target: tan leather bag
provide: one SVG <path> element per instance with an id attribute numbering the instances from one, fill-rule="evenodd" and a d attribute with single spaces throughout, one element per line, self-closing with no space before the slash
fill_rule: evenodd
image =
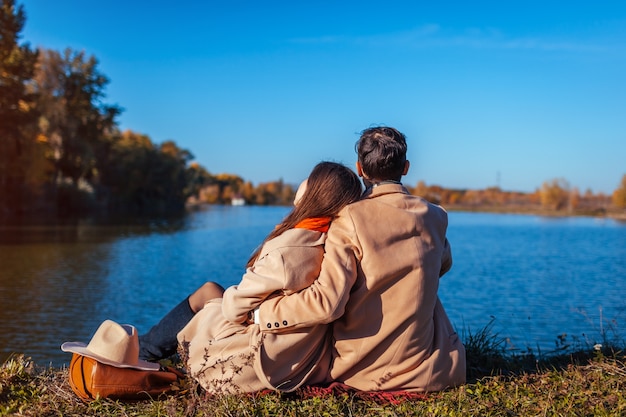
<path id="1" fill-rule="evenodd" d="M 174 369 L 148 371 L 129 368 L 121 368 L 107 365 L 89 357 L 74 353 L 69 368 L 69 382 L 72 389 L 79 397 L 85 400 L 92 400 L 98 398 L 106 398 L 124 400 L 131 400 L 152 399 L 163 393 L 170 391 L 174 382 L 183 377 L 181 373 Z"/>

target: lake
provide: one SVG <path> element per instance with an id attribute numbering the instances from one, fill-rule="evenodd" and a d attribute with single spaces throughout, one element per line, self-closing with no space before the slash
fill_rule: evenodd
<path id="1" fill-rule="evenodd" d="M 136 222 L 111 222 L 104 224 L 86 220 L 71 224 L 49 225 L 0 225 L 0 360 L 5 360 L 13 352 L 24 353 L 40 365 L 61 366 L 69 362 L 70 355 L 59 350 L 63 341 L 88 341 L 104 319 L 133 324 L 143 333 L 172 307 L 205 281 L 212 280 L 227 286 L 238 283 L 248 257 L 265 236 L 288 211 L 289 207 L 211 206 L 177 219 Z M 461 334 L 475 333 L 490 323 L 499 337 L 508 338 L 507 348 L 545 354 L 555 349 L 561 339 L 572 344 L 592 344 L 605 340 L 626 340 L 626 224 L 608 219 L 450 212 L 448 235 L 455 260 L 451 271 L 441 279 L 440 296 L 453 324 Z"/>

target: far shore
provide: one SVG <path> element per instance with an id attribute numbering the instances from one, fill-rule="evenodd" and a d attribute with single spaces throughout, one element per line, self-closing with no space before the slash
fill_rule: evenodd
<path id="1" fill-rule="evenodd" d="M 452 204 L 441 204 L 443 208 L 449 212 L 459 212 L 482 213 L 538 216 L 555 218 L 564 217 L 589 217 L 601 219 L 610 219 L 619 222 L 626 222 L 626 209 L 609 208 L 567 210 L 551 210 L 532 205 L 488 205 Z M 180 218 L 192 212 L 213 206 L 215 204 L 201 203 L 188 204 L 183 212 L 175 215 L 132 215 L 128 217 L 117 214 L 103 214 L 93 217 L 88 215 L 59 217 L 49 213 L 27 213 L 17 216 L 9 216 L 0 214 L 0 227 L 16 227 L 38 225 L 70 225 L 77 221 L 88 220 L 94 220 L 98 223 L 102 221 L 107 223 L 114 219 L 128 221 L 134 219 L 141 223 L 147 220 Z"/>
<path id="2" fill-rule="evenodd" d="M 532 215 L 550 217 L 586 217 L 607 218 L 619 221 L 626 221 L 626 210 L 610 209 L 582 210 L 552 210 L 529 206 L 505 206 L 483 205 L 446 204 L 442 206 L 449 212 L 472 212 L 485 213 L 508 214 L 513 214 Z"/>

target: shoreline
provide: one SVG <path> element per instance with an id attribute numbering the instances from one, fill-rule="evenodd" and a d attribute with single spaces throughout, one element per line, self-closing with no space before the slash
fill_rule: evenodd
<path id="1" fill-rule="evenodd" d="M 563 210 L 557 211 L 538 208 L 534 207 L 516 206 L 500 206 L 478 205 L 474 206 L 470 205 L 451 204 L 441 205 L 447 212 L 463 212 L 480 213 L 505 214 L 532 215 L 546 217 L 583 217 L 606 218 L 622 222 L 626 222 L 626 210 L 607 209 L 585 210 Z"/>
<path id="2" fill-rule="evenodd" d="M 583 217 L 606 218 L 621 222 L 626 222 L 626 209 L 608 208 L 603 207 L 571 210 L 551 210 L 532 205 L 516 204 L 512 205 L 466 204 L 448 204 L 440 204 L 447 212 L 460 212 L 506 214 L 532 215 L 548 217 Z M 63 216 L 56 216 L 52 213 L 40 213 L 30 212 L 17 215 L 8 215 L 0 213 L 0 227 L 4 226 L 57 225 L 71 225 L 78 221 L 99 219 L 105 223 L 112 220 L 128 218 L 145 221 L 151 219 L 178 219 L 196 211 L 213 206 L 230 206 L 230 204 L 219 204 L 197 203 L 187 205 L 184 211 L 176 214 L 150 215 L 131 215 L 125 216 L 118 213 L 87 215 Z M 248 205 L 252 207 L 265 207 L 262 205 Z"/>

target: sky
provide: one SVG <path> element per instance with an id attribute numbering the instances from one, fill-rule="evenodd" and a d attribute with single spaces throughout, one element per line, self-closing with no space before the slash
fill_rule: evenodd
<path id="1" fill-rule="evenodd" d="M 481 189 L 497 186 L 506 191 L 533 192 L 548 180 L 563 179 L 581 192 L 613 193 L 626 173 L 626 2 L 622 1 L 342 1 L 212 1 L 119 0 L 97 1 L 71 0 L 16 0 L 25 10 L 27 17 L 21 40 L 37 47 L 62 51 L 69 48 L 97 57 L 99 71 L 109 78 L 104 102 L 124 108 L 118 120 L 121 129 L 148 135 L 156 144 L 172 139 L 212 174 L 231 173 L 255 184 L 279 180 L 296 184 L 306 177 L 315 164 L 326 159 L 353 167 L 356 157 L 354 146 L 362 129 L 377 125 L 394 126 L 406 135 L 411 169 L 403 181 L 413 187 L 418 181 L 455 189 Z"/>

